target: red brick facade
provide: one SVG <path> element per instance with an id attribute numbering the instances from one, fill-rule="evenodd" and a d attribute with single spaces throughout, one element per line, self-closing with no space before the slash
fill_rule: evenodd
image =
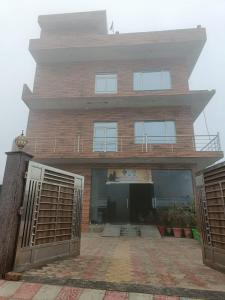
<path id="1" fill-rule="evenodd" d="M 31 111 L 29 117 L 27 132 L 27 136 L 32 137 L 62 137 L 72 139 L 78 135 L 82 136 L 88 139 L 92 140 L 93 134 L 93 126 L 94 122 L 103 121 L 118 122 L 118 136 L 134 136 L 134 121 L 155 120 L 171 120 L 176 122 L 176 129 L 177 135 L 193 135 L 193 122 L 190 107 L 154 107 L 152 108 L 135 108 L 113 109 L 109 110 L 105 109 L 93 110 L 86 110 L 62 111 L 58 110 L 48 111 L 44 110 L 40 111 Z"/>
<path id="2" fill-rule="evenodd" d="M 53 165 L 85 176 L 85 183 L 83 207 L 82 229 L 87 231 L 89 222 L 91 185 L 91 169 L 114 166 L 119 168 L 131 166 L 137 168 L 182 168 L 194 170 L 196 162 L 188 160 L 183 163 L 176 161 L 176 157 L 200 157 L 204 155 L 193 150 L 193 140 L 189 139 L 182 140 L 179 136 L 193 136 L 193 107 L 189 105 L 171 105 L 168 100 L 168 105 L 154 105 L 143 107 L 138 107 L 138 96 L 159 94 L 163 91 L 133 91 L 133 72 L 144 71 L 170 71 L 172 88 L 164 93 L 172 94 L 189 93 L 188 79 L 203 45 L 205 41 L 205 30 L 201 28 L 149 33 L 120 34 L 112 35 L 104 34 L 105 28 L 101 27 L 105 20 L 100 12 L 101 17 L 89 17 L 97 27 L 92 33 L 91 24 L 88 32 L 77 32 L 73 17 L 65 15 L 53 17 L 40 17 L 39 22 L 42 28 L 41 39 L 32 40 L 30 44 L 30 50 L 37 62 L 37 68 L 34 81 L 33 96 L 36 100 L 50 98 L 52 102 L 52 109 L 33 109 L 31 103 L 27 131 L 27 136 L 32 139 L 46 138 L 44 148 L 31 148 L 36 160 L 44 161 Z M 94 122 L 105 121 L 117 122 L 118 130 L 118 136 L 134 136 L 134 122 L 146 120 L 176 121 L 177 146 L 182 145 L 182 152 L 173 152 L 164 145 L 153 154 L 141 153 L 133 148 L 133 154 L 129 152 L 130 143 L 126 145 L 125 153 L 114 152 L 109 154 L 93 153 L 92 149 L 93 129 Z M 96 101 L 102 97 L 111 97 L 110 101 L 127 96 L 136 96 L 137 107 L 126 107 L 89 109 L 85 106 L 81 109 L 54 109 L 54 98 L 63 99 L 70 98 L 70 101 L 82 101 L 89 97 L 95 97 Z M 86 52 L 92 54 L 94 47 L 106 47 L 107 55 L 112 55 L 114 47 L 128 46 L 132 49 L 138 47 L 146 55 L 146 45 L 153 47 L 149 54 L 153 51 L 159 57 L 120 59 L 120 50 L 115 50 L 118 59 L 85 59 L 77 54 L 77 62 L 75 54 L 84 48 Z M 103 95 L 95 94 L 95 73 L 117 73 L 118 83 L 118 92 L 114 95 Z M 74 141 L 79 136 L 86 139 L 86 154 L 71 151 Z M 132 163 L 120 163 L 112 160 L 116 158 L 132 158 Z M 163 161 L 153 164 L 149 163 L 149 158 L 161 157 Z M 140 155 L 148 159 L 148 163 L 137 163 Z M 169 164 L 165 159 L 171 155 L 175 158 L 174 163 Z M 57 52 L 67 50 L 74 56 L 71 62 L 67 56 L 67 52 Z M 197 50 L 193 55 L 188 53 L 194 46 Z M 170 49 L 170 57 L 166 57 L 167 49 Z M 53 139 L 57 139 L 57 145 L 51 144 Z M 179 53 L 175 56 L 176 46 Z M 47 62 L 53 57 L 55 61 Z M 131 55 L 137 56 L 137 51 Z M 212 155 L 208 152 L 205 156 Z M 99 18 L 98 24 L 95 18 Z M 158 50 L 154 50 L 154 45 Z M 107 159 L 107 163 L 102 159 Z"/>
<path id="3" fill-rule="evenodd" d="M 118 78 L 118 92 L 116 96 L 138 95 L 139 96 L 149 94 L 149 91 L 143 92 L 139 91 L 137 92 L 133 91 L 133 72 L 150 70 L 154 71 L 163 70 L 170 70 L 172 85 L 172 91 L 176 93 L 181 92 L 186 92 L 188 89 L 188 71 L 184 59 L 177 59 L 173 61 L 166 59 L 159 60 L 152 60 L 148 61 L 144 60 L 131 61 L 93 62 L 72 63 L 68 64 L 42 65 L 37 66 L 33 92 L 34 92 L 34 96 L 45 97 L 87 97 L 96 96 L 95 91 L 95 73 L 116 73 Z"/>

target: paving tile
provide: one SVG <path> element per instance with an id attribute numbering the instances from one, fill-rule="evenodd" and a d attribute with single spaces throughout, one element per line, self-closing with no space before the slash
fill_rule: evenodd
<path id="1" fill-rule="evenodd" d="M 104 300 L 127 300 L 128 298 L 128 294 L 124 292 L 107 291 L 106 291 L 105 295 Z"/>
<path id="2" fill-rule="evenodd" d="M 51 285 L 43 285 L 39 290 L 35 296 L 34 296 L 32 300 L 55 300 L 55 299 L 59 293 L 62 288 L 63 287 Z"/>
<path id="3" fill-rule="evenodd" d="M 153 300 L 180 300 L 180 297 L 172 296 L 159 295 L 155 295 L 153 298 Z"/>
<path id="4" fill-rule="evenodd" d="M 128 299 L 131 300 L 153 300 L 153 295 L 147 294 L 133 293 L 129 293 L 129 295 Z"/>
<path id="5" fill-rule="evenodd" d="M 82 293 L 83 289 L 79 288 L 67 287 L 63 287 L 60 291 L 56 298 L 56 300 L 72 300 L 79 299 L 80 294 Z"/>
<path id="6" fill-rule="evenodd" d="M 79 300 L 102 300 L 104 299 L 105 291 L 103 290 L 86 289 L 85 289 L 82 293 L 79 298 Z"/>
<path id="7" fill-rule="evenodd" d="M 1 284 L 0 291 L 0 296 L 3 297 L 11 297 L 22 284 L 22 282 L 16 282 L 10 281 L 6 281 L 2 286 Z"/>
<path id="8" fill-rule="evenodd" d="M 23 283 L 16 291 L 10 299 L 20 299 L 27 300 L 32 299 L 32 298 L 38 291 L 41 287 L 42 286 L 41 284 L 31 283 Z"/>
<path id="9" fill-rule="evenodd" d="M 102 237 L 98 234 L 84 234 L 81 240 L 81 255 L 75 258 L 71 257 L 64 260 L 59 260 L 44 267 L 27 271 L 23 274 L 28 275 L 55 278 L 62 278 L 83 279 L 97 281 L 104 281 L 120 283 L 140 284 L 163 287 L 198 289 L 221 291 L 225 291 L 225 275 L 209 268 L 202 263 L 201 247 L 198 242 L 192 239 L 183 239 L 167 238 L 151 240 L 147 238 L 122 237 L 118 238 Z"/>
<path id="10" fill-rule="evenodd" d="M 5 280 L 1 280 L 0 278 L 0 286 L 4 284 L 5 282 Z"/>
<path id="11" fill-rule="evenodd" d="M 182 297 L 181 297 L 180 300 L 202 300 L 204 299 L 196 298 Z M 216 300 L 216 299 L 215 298 L 215 300 Z"/>

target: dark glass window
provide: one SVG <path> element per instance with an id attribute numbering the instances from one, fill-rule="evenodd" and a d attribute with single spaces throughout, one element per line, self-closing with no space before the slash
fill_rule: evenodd
<path id="1" fill-rule="evenodd" d="M 91 201 L 91 222 L 95 224 L 101 223 L 105 223 L 107 216 L 107 187 L 106 182 L 107 174 L 107 170 L 101 169 L 94 169 L 96 170 L 92 170 L 92 180 Z"/>
<path id="2" fill-rule="evenodd" d="M 192 173 L 190 170 L 152 170 L 152 175 L 154 184 L 155 200 L 156 207 L 167 207 L 173 205 L 189 206 L 193 201 L 194 196 L 193 196 Z"/>

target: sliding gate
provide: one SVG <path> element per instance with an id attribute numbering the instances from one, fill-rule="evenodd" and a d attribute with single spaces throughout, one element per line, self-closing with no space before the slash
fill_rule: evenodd
<path id="1" fill-rule="evenodd" d="M 202 175 L 198 177 L 197 184 L 197 199 L 198 203 L 199 213 L 201 228 L 202 238 L 203 260 L 205 264 L 211 267 L 219 270 L 225 272 L 225 163 L 222 163 L 206 170 Z"/>
<path id="2" fill-rule="evenodd" d="M 14 266 L 14 270 L 21 271 L 37 265 L 42 264 L 56 258 L 71 255 L 79 255 L 80 251 L 81 215 L 82 196 L 84 180 L 82 176 L 67 172 L 30 161 L 26 177 L 26 181 L 23 202 L 20 212 L 21 218 Z"/>

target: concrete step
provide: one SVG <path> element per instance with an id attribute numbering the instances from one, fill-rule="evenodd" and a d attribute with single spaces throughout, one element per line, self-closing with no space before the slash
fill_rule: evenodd
<path id="1" fill-rule="evenodd" d="M 103 237 L 119 237 L 120 235 L 120 231 L 121 225 L 106 224 L 103 231 L 101 235 Z"/>
<path id="2" fill-rule="evenodd" d="M 152 225 L 141 225 L 140 228 L 140 233 L 141 237 L 149 238 L 154 239 L 161 239 L 161 236 L 157 227 L 158 226 Z"/>
<path id="3" fill-rule="evenodd" d="M 121 236 L 125 236 L 134 237 L 139 235 L 139 230 L 138 226 L 128 224 L 126 225 L 122 225 L 121 228 Z"/>

